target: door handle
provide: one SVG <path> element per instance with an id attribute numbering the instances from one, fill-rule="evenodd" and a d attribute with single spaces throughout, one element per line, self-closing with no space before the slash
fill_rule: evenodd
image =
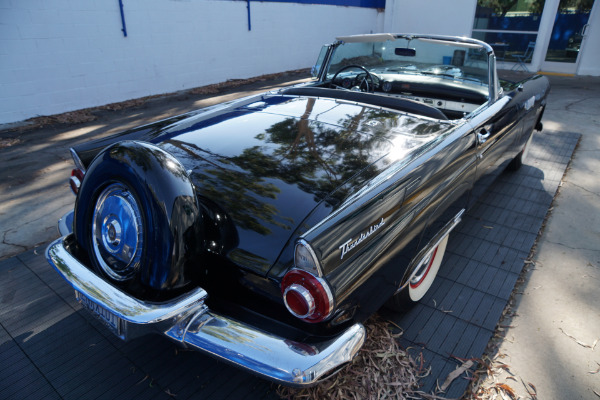
<path id="1" fill-rule="evenodd" d="M 490 134 L 491 133 L 484 129 L 481 130 L 481 131 L 477 133 L 477 140 L 478 144 L 482 144 L 486 142 L 490 135 Z"/>
<path id="2" fill-rule="evenodd" d="M 581 36 L 585 36 L 587 29 L 589 26 L 589 24 L 586 24 L 582 27 L 581 32 Z"/>

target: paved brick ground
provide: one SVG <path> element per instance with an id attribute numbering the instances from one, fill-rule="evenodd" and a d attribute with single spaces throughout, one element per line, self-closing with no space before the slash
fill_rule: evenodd
<path id="1" fill-rule="evenodd" d="M 205 399 L 276 398 L 273 387 L 267 382 L 194 352 L 182 351 L 166 339 L 149 336 L 125 343 L 114 337 L 98 322 L 80 309 L 69 285 L 62 281 L 46 261 L 41 248 L 0 262 L 0 399 L 171 399 L 201 398 Z M 387 315 L 405 329 L 401 343 L 416 355 L 422 353 L 432 372 L 423 382 L 425 391 L 429 391 L 459 364 L 451 356 L 466 358 L 481 356 L 514 286 L 579 138 L 579 134 L 562 133 L 558 134 L 536 134 L 530 154 L 530 163 L 516 173 L 505 173 L 466 216 L 449 241 L 445 260 L 430 293 L 410 312 L 404 315 Z M 458 378 L 447 391 L 447 397 L 460 397 L 469 382 Z"/>

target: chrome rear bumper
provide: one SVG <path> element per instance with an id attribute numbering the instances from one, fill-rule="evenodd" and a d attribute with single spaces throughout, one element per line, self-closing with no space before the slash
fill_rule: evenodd
<path id="1" fill-rule="evenodd" d="M 149 303 L 134 298 L 103 280 L 82 264 L 66 250 L 63 237 L 50 244 L 46 251 L 47 260 L 75 290 L 78 300 L 100 318 L 123 340 L 150 333 L 161 333 L 180 343 L 284 385 L 300 387 L 313 385 L 336 371 L 345 364 L 349 363 L 363 345 L 365 338 L 365 328 L 360 324 L 355 324 L 333 339 L 317 343 L 301 343 L 277 336 L 211 311 L 204 303 L 207 296 L 206 290 L 199 288 L 176 299 L 163 303 Z"/>

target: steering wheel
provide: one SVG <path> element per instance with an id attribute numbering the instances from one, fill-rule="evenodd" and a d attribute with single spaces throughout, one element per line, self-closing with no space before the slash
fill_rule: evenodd
<path id="1" fill-rule="evenodd" d="M 375 84 L 372 76 L 368 70 L 364 66 L 359 65 L 351 64 L 353 65 L 348 65 L 341 68 L 335 73 L 331 80 L 331 87 L 338 88 L 347 89 L 333 83 L 336 79 L 339 74 L 347 69 L 352 68 L 357 68 L 363 70 L 366 75 L 363 79 L 362 77 L 360 84 L 357 86 L 364 92 L 374 92 Z M 363 85 L 364 84 L 365 88 L 363 91 Z"/>

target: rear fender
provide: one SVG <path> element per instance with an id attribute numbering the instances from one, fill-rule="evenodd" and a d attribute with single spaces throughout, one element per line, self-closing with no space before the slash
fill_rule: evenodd
<path id="1" fill-rule="evenodd" d="M 92 246 L 92 220 L 99 194 L 111 183 L 121 183 L 128 187 L 138 202 L 142 213 L 143 248 L 139 272 L 131 279 L 145 288 L 164 293 L 180 289 L 190 284 L 200 256 L 203 233 L 202 228 L 202 214 L 191 182 L 185 169 L 173 156 L 161 149 L 148 143 L 133 141 L 124 141 L 111 145 L 99 153 L 90 164 L 80 189 L 75 209 L 74 232 L 79 244 L 87 253 L 98 271 L 98 262 L 95 258 Z M 140 292 L 144 289 L 131 289 Z"/>

